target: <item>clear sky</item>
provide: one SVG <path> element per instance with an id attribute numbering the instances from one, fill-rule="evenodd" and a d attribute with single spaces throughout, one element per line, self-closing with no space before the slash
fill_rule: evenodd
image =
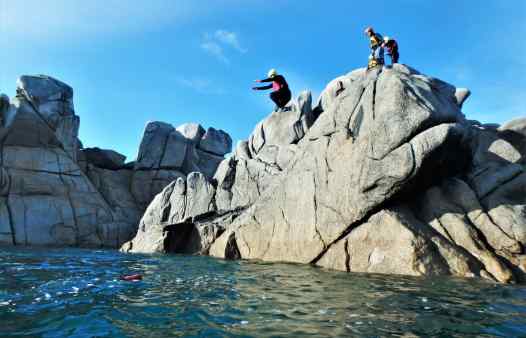
<path id="1" fill-rule="evenodd" d="M 401 62 L 460 87 L 469 87 L 473 93 L 463 109 L 468 118 L 500 123 L 515 117 L 526 116 L 526 0 L 385 0 L 368 1 L 332 0 L 63 0 L 0 0 L 0 91 L 14 96 L 16 79 L 23 74 L 48 74 L 70 84 L 75 90 L 76 113 L 81 117 L 80 137 L 85 146 L 111 148 L 123 153 L 131 160 L 135 157 L 145 123 L 152 120 L 169 122 L 176 126 L 186 122 L 199 122 L 205 127 L 213 126 L 227 131 L 234 140 L 246 139 L 257 122 L 267 115 L 272 107 L 265 93 L 250 91 L 253 79 L 265 77 L 268 68 L 275 68 L 287 78 L 295 95 L 307 88 L 318 94 L 330 80 L 366 64 L 369 46 L 362 29 L 371 24 L 381 33 L 396 38 L 400 46 Z"/>

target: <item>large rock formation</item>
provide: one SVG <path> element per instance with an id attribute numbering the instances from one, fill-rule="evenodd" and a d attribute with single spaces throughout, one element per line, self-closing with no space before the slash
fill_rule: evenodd
<path id="1" fill-rule="evenodd" d="M 17 83 L 17 96 L 11 100 L 5 95 L 0 96 L 0 243 L 15 245 L 52 245 L 56 246 L 119 247 L 136 234 L 139 221 L 149 203 L 169 183 L 194 171 L 202 171 L 211 179 L 225 154 L 231 151 L 231 139 L 226 133 L 211 128 L 207 134 L 201 126 L 196 124 L 183 125 L 180 132 L 168 124 L 153 122 L 148 124 L 142 141 L 138 160 L 134 163 L 125 164 L 125 157 L 112 150 L 93 148 L 83 149 L 78 138 L 79 118 L 74 111 L 72 87 L 48 76 L 22 76 Z M 212 145 L 216 152 L 211 154 L 200 148 L 200 143 Z"/>
<path id="2" fill-rule="evenodd" d="M 135 238 L 123 246 L 123 250 L 129 252 L 164 252 L 199 253 L 206 254 L 214 241 L 242 211 L 257 201 L 275 178 L 281 173 L 295 153 L 298 141 L 303 137 L 314 121 L 316 114 L 312 109 L 311 96 L 310 92 L 303 92 L 296 101 L 291 103 L 287 111 L 273 113 L 257 125 L 249 140 L 239 142 L 232 156 L 221 162 L 212 180 L 208 180 L 203 174 L 188 177 L 187 181 L 180 178 L 168 186 L 159 194 L 148 208 L 140 223 L 139 229 Z"/>
<path id="3" fill-rule="evenodd" d="M 73 90 L 65 84 L 49 77 L 41 76 L 24 76 L 19 79 L 16 97 L 10 103 L 4 98 L 2 117 L 3 123 L 0 130 L 0 140 L 1 158 L 0 169 L 2 177 L 0 223 L 2 227 L 0 241 L 7 244 L 38 245 L 115 246 L 122 242 L 121 238 L 129 237 L 134 229 L 112 212 L 111 208 L 77 164 L 77 137 L 80 119 L 75 114 L 73 106 Z"/>
<path id="4" fill-rule="evenodd" d="M 346 271 L 407 274 L 416 276 L 446 274 L 469 277 L 480 276 L 504 282 L 525 280 L 526 263 L 523 249 L 526 242 L 526 176 L 524 172 L 525 138 L 524 121 L 518 120 L 499 128 L 466 120 L 460 109 L 469 92 L 424 75 L 402 64 L 369 71 L 360 69 L 332 81 L 321 95 L 316 107 L 312 109 L 310 94 L 303 93 L 285 112 L 275 112 L 257 125 L 247 142 L 239 142 L 233 155 L 220 164 L 213 181 L 205 183 L 204 176 L 196 186 L 179 179 L 163 190 L 148 208 L 135 239 L 125 245 L 123 250 L 134 252 L 173 252 L 202 253 L 229 259 L 239 258 L 306 263 Z"/>

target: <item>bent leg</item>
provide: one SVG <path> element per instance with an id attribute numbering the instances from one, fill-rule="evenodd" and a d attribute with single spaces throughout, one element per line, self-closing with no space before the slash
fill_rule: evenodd
<path id="1" fill-rule="evenodd" d="M 281 90 L 270 93 L 270 96 L 273 101 L 278 107 L 278 108 L 282 108 L 290 101 L 291 97 L 291 95 L 290 90 Z"/>
<path id="2" fill-rule="evenodd" d="M 397 52 L 393 53 L 392 60 L 393 65 L 394 63 L 398 63 L 399 58 L 399 54 L 400 53 Z"/>
<path id="3" fill-rule="evenodd" d="M 272 92 L 271 92 L 269 96 L 270 96 L 271 100 L 275 103 L 278 108 L 281 108 L 279 101 L 280 103 L 280 101 L 278 92 L 274 91 Z"/>
<path id="4" fill-rule="evenodd" d="M 280 97 L 281 101 L 281 108 L 285 107 L 287 104 L 291 99 L 291 94 L 290 90 L 283 90 L 285 91 L 281 91 Z"/>

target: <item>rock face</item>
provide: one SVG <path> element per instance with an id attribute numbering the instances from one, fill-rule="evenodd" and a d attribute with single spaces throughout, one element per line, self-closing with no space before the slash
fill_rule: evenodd
<path id="1" fill-rule="evenodd" d="M 186 183 L 181 178 L 168 186 L 155 198 L 141 221 L 136 237 L 121 248 L 125 252 L 177 252 L 206 254 L 217 237 L 222 234 L 241 212 L 258 200 L 269 185 L 282 171 L 295 153 L 298 141 L 302 138 L 315 120 L 315 114 L 311 108 L 311 92 L 303 92 L 290 106 L 290 110 L 282 112 L 275 112 L 258 124 L 248 141 L 241 141 L 231 156 L 220 163 L 212 180 L 207 179 L 205 169 L 199 180 L 189 177 Z M 224 140 L 216 143 L 231 146 L 230 137 L 226 138 L 211 128 L 204 135 L 199 145 L 202 149 L 203 141 L 208 138 Z M 223 146 L 223 150 L 208 148 L 204 151 L 209 154 L 213 151 L 219 153 L 231 152 Z M 171 210 L 170 217 L 166 215 L 166 210 Z"/>
<path id="2" fill-rule="evenodd" d="M 206 154 L 200 157 L 198 146 L 206 132 L 199 124 L 183 125 L 184 135 L 168 124 L 157 122 L 148 124 L 142 141 L 138 160 L 133 164 L 125 164 L 125 156 L 111 150 L 95 148 L 81 149 L 81 143 L 78 138 L 79 118 L 75 113 L 73 102 L 73 89 L 64 83 L 48 76 L 23 76 L 18 80 L 17 96 L 11 100 L 5 95 L 0 96 L 0 243 L 14 245 L 44 245 L 118 248 L 136 234 L 139 220 L 155 195 L 174 180 L 187 175 L 194 171 L 206 171 L 208 177 L 212 177 L 224 156 Z M 225 139 L 230 139 L 226 133 L 220 132 Z"/>
<path id="3" fill-rule="evenodd" d="M 77 137 L 80 119 L 75 114 L 73 106 L 73 90 L 62 82 L 46 76 L 31 77 L 25 75 L 19 79 L 17 95 L 3 111 L 3 124 L 0 132 L 2 185 L 0 223 L 3 227 L 0 239 L 2 243 L 20 245 L 115 246 L 122 242 L 121 238 L 129 237 L 134 229 L 122 219 L 118 217 L 77 164 Z"/>
<path id="4" fill-rule="evenodd" d="M 176 128 L 166 123 L 160 122 L 149 122 L 146 126 L 139 150 L 138 158 L 134 165 L 134 174 L 132 178 L 132 192 L 143 211 L 158 193 L 171 182 L 179 178 L 184 178 L 192 172 L 201 172 L 209 179 L 213 177 L 219 165 L 224 159 L 223 155 L 231 151 L 232 143 L 230 136 L 223 131 L 210 128 L 205 133 L 203 127 L 197 124 L 186 124 Z"/>
<path id="5" fill-rule="evenodd" d="M 112 150 L 96 148 L 88 148 L 80 150 L 79 158 L 79 162 L 83 162 L 90 163 L 97 167 L 107 169 L 116 170 L 124 167 L 126 157 L 118 152 Z"/>
<path id="6" fill-rule="evenodd" d="M 220 164 L 210 185 L 202 182 L 190 191 L 182 178 L 163 190 L 149 207 L 136 236 L 123 250 L 131 252 L 179 252 L 207 254 L 228 259 L 254 259 L 305 263 L 346 271 L 422 275 L 453 275 L 467 277 L 483 277 L 503 282 L 525 281 L 526 259 L 524 248 L 526 241 L 526 174 L 524 170 L 525 141 L 524 122 L 520 120 L 498 127 L 467 121 L 460 109 L 469 92 L 423 74 L 403 65 L 397 64 L 392 67 L 356 70 L 329 83 L 313 109 L 310 94 L 304 93 L 283 112 L 274 112 L 258 124 L 247 141 L 239 142 L 232 156 Z M 188 214 L 189 200 L 198 201 Z"/>

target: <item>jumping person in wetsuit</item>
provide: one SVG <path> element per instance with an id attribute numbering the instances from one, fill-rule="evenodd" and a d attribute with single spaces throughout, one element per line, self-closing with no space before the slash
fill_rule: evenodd
<path id="1" fill-rule="evenodd" d="M 283 109 L 288 102 L 290 101 L 291 97 L 291 92 L 285 79 L 282 75 L 278 75 L 277 71 L 275 69 L 271 69 L 268 73 L 268 78 L 263 80 L 254 80 L 258 83 L 267 82 L 272 82 L 272 84 L 260 87 L 253 87 L 252 90 L 263 90 L 272 89 L 274 90 L 270 93 L 270 97 L 277 107 L 276 111 L 279 109 Z"/>

